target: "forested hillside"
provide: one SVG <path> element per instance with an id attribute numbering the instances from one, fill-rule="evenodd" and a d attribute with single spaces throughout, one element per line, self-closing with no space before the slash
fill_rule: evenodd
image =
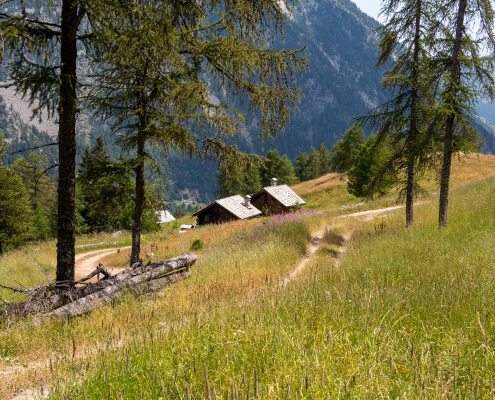
<path id="1" fill-rule="evenodd" d="M 377 53 L 377 36 L 375 32 L 378 22 L 360 11 L 351 0 L 301 0 L 289 16 L 290 26 L 284 30 L 284 42 L 275 45 L 287 49 L 304 48 L 309 64 L 310 71 L 295 78 L 305 95 L 299 107 L 299 112 L 293 112 L 286 130 L 273 141 L 262 143 L 258 140 L 257 115 L 249 115 L 244 134 L 236 139 L 240 147 L 246 151 L 264 155 L 271 149 L 277 149 L 280 154 L 287 154 L 292 161 L 302 152 L 308 152 L 311 146 L 317 148 L 322 142 L 329 150 L 351 125 L 356 117 L 364 115 L 371 109 L 383 102 L 387 95 L 380 90 L 381 73 L 375 69 Z M 215 176 L 218 165 L 212 162 L 180 158 L 173 153 L 166 155 L 155 149 L 148 149 L 160 164 L 161 174 L 155 173 L 150 179 L 164 185 L 165 196 L 168 201 L 191 198 L 200 202 L 207 202 L 215 198 Z M 10 146 L 10 153 L 26 148 L 43 145 L 55 141 L 49 135 L 23 123 L 29 122 L 17 115 L 10 107 L 12 100 L 10 93 L 0 89 L 5 101 L 0 103 L 0 125 Z M 126 155 L 114 144 L 116 138 L 108 123 L 94 120 L 82 110 L 78 117 L 77 155 L 81 157 L 85 149 L 93 145 L 98 136 L 102 137 L 109 153 L 113 159 Z M 480 103 L 479 107 L 486 121 L 478 120 L 477 125 L 486 141 L 485 151 L 494 153 L 494 130 L 490 123 L 491 106 Z M 57 160 L 55 147 L 47 147 L 41 150 L 54 164 Z M 6 161 L 10 164 L 16 157 L 12 156 Z M 215 93 L 215 96 L 222 97 L 223 93 Z"/>

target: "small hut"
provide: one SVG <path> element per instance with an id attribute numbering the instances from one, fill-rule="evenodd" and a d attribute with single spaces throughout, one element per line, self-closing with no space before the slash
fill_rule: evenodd
<path id="1" fill-rule="evenodd" d="M 236 195 L 217 200 L 201 210 L 200 210 L 192 215 L 197 217 L 197 224 L 199 225 L 214 224 L 243 219 L 248 219 L 259 216 L 262 214 L 260 210 L 255 207 L 251 204 L 251 196 L 247 196 L 244 198 L 239 195 Z"/>
<path id="2" fill-rule="evenodd" d="M 252 196 L 251 202 L 257 209 L 266 210 L 271 214 L 278 214 L 288 212 L 295 206 L 300 205 L 304 205 L 307 203 L 300 197 L 287 185 L 277 185 L 277 178 L 272 178 L 268 187 L 264 187 L 254 194 Z"/>

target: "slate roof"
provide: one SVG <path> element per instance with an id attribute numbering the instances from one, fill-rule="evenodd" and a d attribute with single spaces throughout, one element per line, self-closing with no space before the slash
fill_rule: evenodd
<path id="1" fill-rule="evenodd" d="M 303 205 L 307 203 L 294 192 L 291 188 L 284 184 L 285 185 L 270 186 L 264 187 L 254 194 L 252 196 L 253 198 L 261 193 L 265 191 L 271 195 L 277 200 L 285 207 L 290 207 L 295 206 L 298 202 L 298 204 Z"/>
<path id="2" fill-rule="evenodd" d="M 240 219 L 246 219 L 250 218 L 255 217 L 262 214 L 262 212 L 252 205 L 248 207 L 245 206 L 245 201 L 243 197 L 239 195 L 236 195 L 217 200 L 213 203 L 192 215 L 196 216 L 201 213 L 213 206 L 215 204 L 219 205 Z"/>

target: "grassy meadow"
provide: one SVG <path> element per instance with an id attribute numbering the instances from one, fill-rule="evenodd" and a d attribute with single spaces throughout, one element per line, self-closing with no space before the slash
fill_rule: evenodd
<path id="1" fill-rule="evenodd" d="M 495 156 L 470 157 L 454 166 L 448 229 L 438 231 L 435 180 L 426 181 L 432 200 L 415 208 L 416 227 L 405 230 L 403 209 L 370 219 L 352 217 L 338 218 L 342 214 L 395 205 L 395 194 L 366 203 L 347 194 L 342 176 L 333 174 L 293 187 L 308 202 L 306 211 L 291 217 L 276 217 L 205 227 L 183 235 L 186 249 L 194 238 L 200 237 L 207 245 L 197 252 L 199 258 L 191 278 L 150 296 L 129 297 L 82 317 L 34 324 L 32 320 L 4 321 L 0 329 L 0 398 L 10 399 L 24 389 L 33 389 L 35 395 L 48 394 L 51 398 L 112 399 L 212 399 L 445 398 L 493 398 L 495 362 L 495 263 L 492 258 L 495 253 Z M 15 251 L 0 258 L 2 283 L 30 286 L 53 275 L 55 245 L 49 242 Z M 177 232 L 170 229 L 145 237 L 146 245 L 157 244 L 157 258 L 164 258 L 181 253 Z M 325 233 L 319 248 L 301 273 L 287 284 L 283 281 L 304 257 L 310 237 L 323 228 Z M 107 247 L 128 246 L 128 236 L 79 238 L 78 244 L 119 241 Z M 102 264 L 111 266 L 126 265 L 123 252 L 109 256 Z"/>

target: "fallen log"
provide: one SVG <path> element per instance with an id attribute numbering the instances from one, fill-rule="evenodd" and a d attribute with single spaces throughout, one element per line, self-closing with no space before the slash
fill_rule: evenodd
<path id="1" fill-rule="evenodd" d="M 132 267 L 112 276 L 107 276 L 102 280 L 98 282 L 89 284 L 83 287 L 73 287 L 69 290 L 63 291 L 50 296 L 48 300 L 52 308 L 57 308 L 94 293 L 96 293 L 106 288 L 132 279 L 138 276 L 145 276 L 146 280 L 155 279 L 163 275 L 171 273 L 172 271 L 193 265 L 197 259 L 196 254 L 188 253 L 173 258 L 146 265 L 139 267 L 134 263 Z M 94 272 L 89 276 L 94 276 L 98 272 Z M 102 267 L 98 266 L 97 270 Z"/>
<path id="2" fill-rule="evenodd" d="M 0 320 L 8 315 L 15 315 L 20 318 L 29 315 L 42 313 L 41 319 L 50 317 L 79 315 L 88 312 L 109 301 L 120 296 L 124 288 L 138 295 L 147 292 L 152 292 L 190 276 L 189 267 L 193 265 L 197 259 L 196 254 L 185 254 L 171 259 L 153 263 L 133 265 L 134 269 L 128 269 L 112 276 L 101 264 L 90 274 L 86 277 L 77 281 L 70 281 L 56 282 L 49 285 L 39 285 L 30 289 L 24 289 L 1 285 L 1 287 L 26 294 L 29 298 L 22 302 L 5 305 L 5 313 L 0 313 Z M 101 281 L 94 283 L 85 282 L 98 273 L 102 273 L 105 277 Z M 36 320 L 40 320 L 39 316 Z"/>
<path id="3" fill-rule="evenodd" d="M 184 269 L 177 272 L 173 273 L 164 277 L 149 281 L 145 280 L 142 276 L 134 277 L 142 279 L 134 281 L 130 280 L 111 286 L 92 294 L 79 299 L 73 302 L 63 306 L 51 312 L 45 314 L 40 317 L 41 319 L 65 317 L 69 316 L 73 317 L 87 313 L 123 295 L 123 288 L 130 288 L 128 289 L 137 295 L 150 292 L 158 291 L 164 287 L 172 284 L 189 277 L 191 273 L 188 269 Z"/>

